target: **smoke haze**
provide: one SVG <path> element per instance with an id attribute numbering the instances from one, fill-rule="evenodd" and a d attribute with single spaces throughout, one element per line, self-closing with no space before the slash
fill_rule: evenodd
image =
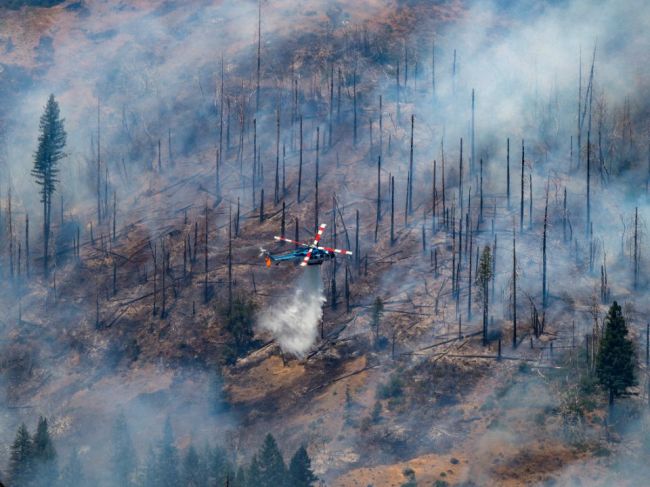
<path id="1" fill-rule="evenodd" d="M 326 300 L 321 276 L 320 267 L 315 265 L 299 270 L 301 274 L 294 287 L 287 296 L 281 297 L 269 304 L 265 310 L 260 314 L 257 321 L 260 329 L 269 331 L 278 342 L 284 352 L 302 357 L 308 352 L 315 342 L 318 335 L 318 327 L 323 316 L 322 307 Z"/>

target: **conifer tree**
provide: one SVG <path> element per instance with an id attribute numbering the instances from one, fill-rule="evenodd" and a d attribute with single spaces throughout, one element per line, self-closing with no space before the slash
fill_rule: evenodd
<path id="1" fill-rule="evenodd" d="M 198 454 L 193 445 L 190 446 L 183 460 L 182 471 L 182 480 L 180 485 L 184 487 L 202 487 L 207 485 L 207 479 L 204 473 L 202 464 Z"/>
<path id="2" fill-rule="evenodd" d="M 34 474 L 36 480 L 34 485 L 46 487 L 56 483 L 58 477 L 57 458 L 56 451 L 49 432 L 47 419 L 41 416 L 39 419 L 36 432 L 32 441 L 33 449 Z"/>
<path id="3" fill-rule="evenodd" d="M 253 327 L 255 319 L 255 303 L 243 296 L 238 295 L 233 300 L 231 308 L 224 306 L 221 313 L 226 322 L 225 327 L 232 337 L 232 341 L 229 345 L 230 349 L 229 354 L 226 358 L 226 362 L 234 362 L 236 358 L 246 353 L 252 346 L 254 334 Z"/>
<path id="4" fill-rule="evenodd" d="M 28 486 L 33 476 L 33 445 L 31 437 L 24 423 L 23 422 L 17 431 L 15 439 L 10 449 L 9 472 L 9 478 L 12 486 L 19 487 L 23 487 Z"/>
<path id="5" fill-rule="evenodd" d="M 261 472 L 260 465 L 258 460 L 257 455 L 254 455 L 247 473 L 246 474 L 246 487 L 259 487 L 261 484 Z"/>
<path id="6" fill-rule="evenodd" d="M 65 157 L 64 149 L 66 142 L 66 133 L 64 129 L 64 119 L 60 118 L 59 106 L 53 95 L 50 95 L 39 124 L 39 130 L 38 147 L 34 156 L 34 164 L 31 173 L 34 177 L 36 184 L 40 186 L 41 203 L 43 204 L 43 231 L 44 245 L 43 262 L 45 276 L 49 271 L 48 250 L 50 236 L 51 208 L 52 195 L 56 188 L 58 171 L 58 162 Z"/>
<path id="7" fill-rule="evenodd" d="M 111 452 L 111 472 L 113 476 L 113 485 L 121 487 L 127 487 L 134 484 L 134 474 L 137 464 L 137 457 L 128 428 L 125 417 L 123 413 L 119 413 L 116 419 L 112 433 Z"/>
<path id="8" fill-rule="evenodd" d="M 233 483 L 233 487 L 247 487 L 246 474 L 245 470 L 243 466 L 240 466 L 234 479 Z"/>
<path id="9" fill-rule="evenodd" d="M 311 460 L 304 446 L 301 446 L 295 453 L 291 459 L 289 469 L 290 487 L 311 487 L 317 479 L 311 468 Z"/>
<path id="10" fill-rule="evenodd" d="M 614 399 L 624 393 L 627 388 L 636 384 L 634 369 L 635 365 L 634 349 L 631 340 L 627 337 L 628 331 L 621 307 L 615 300 L 609 310 L 606 320 L 605 334 L 600 343 L 597 359 L 596 373 L 600 383 L 608 392 L 610 408 L 614 403 Z"/>
<path id="11" fill-rule="evenodd" d="M 169 416 L 166 418 L 158 462 L 161 474 L 161 487 L 173 487 L 177 486 L 179 482 L 178 468 L 179 460 L 178 453 L 175 444 L 175 440 Z"/>
<path id="12" fill-rule="evenodd" d="M 287 476 L 287 470 L 281 453 L 273 436 L 269 433 L 266 437 L 262 446 L 259 452 L 259 462 L 260 480 L 259 487 L 282 487 L 285 483 Z"/>
<path id="13" fill-rule="evenodd" d="M 215 485 L 224 485 L 227 477 L 231 472 L 231 467 L 228 460 L 226 452 L 223 448 L 217 446 L 209 453 L 209 471 L 211 479 L 215 482 Z"/>
<path id="14" fill-rule="evenodd" d="M 76 449 L 73 450 L 67 463 L 63 468 L 61 474 L 60 485 L 66 487 L 83 487 L 87 485 L 83 470 L 82 464 Z"/>
<path id="15" fill-rule="evenodd" d="M 155 449 L 151 445 L 148 452 L 147 458 L 144 469 L 142 484 L 143 487 L 156 487 L 159 482 L 159 478 L 158 461 Z"/>

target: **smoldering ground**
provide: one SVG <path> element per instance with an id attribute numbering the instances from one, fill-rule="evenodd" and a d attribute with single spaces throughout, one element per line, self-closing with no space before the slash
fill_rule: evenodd
<path id="1" fill-rule="evenodd" d="M 627 2 L 554 2 L 542 9 L 505 9 L 497 4 L 457 5 L 463 15 L 442 29 L 417 27 L 404 36 L 409 46 L 427 46 L 416 53 L 421 71 L 401 84 L 402 119 L 395 117 L 394 61 L 402 58 L 402 44 L 366 57 L 355 52 L 358 85 L 359 151 L 352 149 L 352 61 L 344 65 L 342 127 L 334 138 L 342 149 L 321 154 L 321 190 L 337 178 L 336 192 L 348 220 L 353 209 L 361 209 L 360 247 L 370 254 L 370 271 L 384 273 L 369 292 L 378 296 L 413 295 L 420 282 L 403 276 L 432 277 L 428 256 L 409 259 L 419 251 L 419 227 L 427 240 L 434 230 L 427 203 L 431 192 L 431 158 L 440 159 L 443 138 L 450 185 L 458 185 L 459 137 L 464 137 L 467 164 L 471 89 L 476 88 L 476 155 L 485 159 L 485 192 L 497 200 L 499 216 L 494 223 L 499 240 L 496 287 L 504 298 L 491 308 L 499 321 L 508 322 L 508 290 L 511 285 L 510 244 L 513 225 L 518 239 L 520 290 L 539 305 L 541 260 L 540 206 L 550 174 L 560 191 L 551 191 L 549 278 L 552 282 L 548 321 L 558 320 L 563 340 L 571 336 L 567 325 L 576 317 L 578 337 L 592 328 L 592 316 L 585 310 L 593 293 L 594 276 L 584 270 L 591 244 L 585 235 L 584 201 L 585 135 L 583 126 L 582 162 L 579 166 L 575 136 L 578 62 L 582 45 L 583 91 L 587 83 L 592 45 L 598 42 L 593 98 L 610 103 L 603 117 L 603 157 L 599 159 L 617 178 L 598 175 L 593 215 L 595 273 L 607 252 L 611 281 L 618 295 L 628 295 L 632 286 L 630 259 L 630 218 L 638 204 L 642 217 L 648 212 L 642 185 L 647 175 L 642 141 L 625 164 L 617 167 L 623 146 L 635 146 L 623 123 L 626 99 L 631 100 L 631 118 L 640 120 L 633 140 L 643 141 L 647 130 L 643 93 L 647 86 L 647 63 L 633 61 L 644 58 L 646 5 Z M 65 209 L 85 223 L 93 220 L 94 169 L 97 141 L 86 120 L 94 120 L 96 96 L 100 99 L 103 157 L 110 169 L 108 187 L 133 198 L 118 203 L 118 213 L 125 221 L 131 214 L 144 186 L 154 190 L 159 181 L 150 171 L 157 165 L 161 138 L 163 166 L 168 164 L 165 139 L 172 125 L 172 147 L 182 171 L 192 171 L 199 184 L 178 185 L 182 190 L 165 201 L 170 209 L 190 206 L 191 220 L 214 195 L 212 179 L 218 110 L 221 41 L 212 43 L 213 25 L 233 27 L 224 37 L 236 45 L 232 52 L 226 51 L 226 88 L 233 106 L 233 127 L 244 117 L 242 158 L 225 158 L 223 190 L 233 209 L 240 197 L 243 211 L 251 221 L 257 218 L 255 193 L 250 194 L 252 160 L 262 147 L 275 147 L 275 107 L 263 96 L 261 114 L 253 111 L 255 14 L 255 3 L 228 2 L 184 17 L 169 26 L 157 14 L 133 20 L 114 32 L 105 31 L 101 15 L 88 17 L 95 44 L 88 50 L 75 55 L 76 45 L 55 43 L 51 73 L 17 97 L 7 139 L 10 155 L 6 161 L 20 214 L 40 208 L 28 174 L 39 111 L 47 93 L 62 91 L 63 110 L 71 135 L 69 164 L 63 173 Z M 324 292 L 314 269 L 308 269 L 296 283 L 287 283 L 288 295 L 275 302 L 275 288 L 260 320 L 288 352 L 302 356 L 317 337 Z M 374 166 L 377 149 L 367 152 L 367 118 L 377 123 L 379 93 L 384 95 L 383 165 L 380 179 L 385 189 L 389 171 L 396 178 L 398 206 L 398 246 L 408 239 L 416 241 L 384 271 L 392 245 L 383 242 L 382 254 L 374 256 L 374 223 L 367 223 L 374 210 L 372 189 L 366 174 Z M 299 65 L 310 56 L 296 49 L 303 57 L 291 65 L 300 78 L 300 98 L 314 95 L 304 107 L 306 150 L 303 194 L 311 200 L 315 127 L 321 125 L 323 137 L 330 118 L 325 107 L 328 66 L 316 64 L 319 77 Z M 408 178 L 403 164 L 408 158 L 408 121 L 409 112 L 415 112 L 415 201 L 423 207 L 402 224 L 402 202 Z M 517 223 L 519 138 L 527 138 L 526 166 L 525 209 L 524 228 Z M 432 33 L 436 39 L 437 90 L 435 100 L 421 90 L 431 82 L 427 70 Z M 144 216 L 152 239 L 170 216 L 165 209 L 155 216 L 144 201 L 136 210 Z M 512 209 L 505 215 L 505 137 L 511 137 Z M 573 227 L 575 246 L 567 249 L 562 236 L 562 191 L 568 187 L 569 227 Z M 137 52 L 117 51 L 114 62 L 95 65 L 88 59 L 109 57 L 122 36 L 132 38 Z M 299 157 L 288 150 L 287 165 L 289 194 L 294 197 Z M 210 228 L 218 227 L 217 247 L 225 242 L 226 211 L 210 215 Z M 262 89 L 273 92 L 272 84 L 279 86 L 278 104 L 288 109 L 293 94 L 276 78 Z M 277 30 L 279 14 L 270 1 L 263 18 L 265 34 Z M 282 114 L 283 142 L 291 146 L 287 132 L 297 133 L 297 119 L 285 110 Z M 389 191 L 383 191 L 380 239 L 388 232 Z M 189 332 L 175 327 L 158 331 L 160 341 L 176 339 Z M 100 358 L 110 345 L 98 338 L 87 354 Z M 470 216 L 476 224 L 478 176 L 470 180 L 474 197 Z M 440 244 L 441 274 L 450 275 L 449 255 Z M 160 408 L 144 414 L 161 417 L 164 410 L 181 411 L 182 407 L 169 407 L 163 398 Z M 357 47 L 355 37 L 364 27 L 354 24 L 344 42 Z M 474 249 L 493 241 L 485 224 Z M 406 340 L 396 348 L 398 353 L 423 345 Z M 283 43 L 263 42 L 263 52 L 281 50 Z M 311 218 L 311 203 L 302 202 L 299 216 Z M 625 224 L 627 238 L 616 236 L 620 214 Z M 259 129 L 256 147 L 250 126 L 256 114 Z M 466 326 L 478 327 L 476 320 L 467 325 L 465 294 L 460 312 Z M 89 293 L 79 298 L 94 303 L 95 286 L 88 283 Z M 223 273 L 211 276 L 218 291 L 225 280 Z M 364 176 L 347 177 L 355 165 L 362 167 Z M 260 158 L 269 167 L 276 159 L 265 152 Z M 446 196 L 460 209 L 458 191 Z M 78 323 L 78 315 L 72 313 L 60 322 Z M 123 389 L 107 387 L 108 395 L 124 395 Z M 399 261 L 421 272 L 403 273 Z M 266 175 L 266 205 L 273 191 Z M 451 74 L 454 48 L 457 52 L 455 79 Z M 373 301 L 367 296 L 352 296 L 357 303 Z M 173 38 L 172 49 L 157 48 Z M 86 102 L 72 103 L 80 92 Z M 50 356 L 68 355 L 67 347 Z M 152 383 L 162 373 L 151 370 Z M 11 316 L 19 315 L 14 306 L 8 307 Z M 531 216 L 527 201 L 535 200 Z M 183 321 L 190 322 L 188 305 Z M 241 134 L 233 128 L 232 140 Z M 241 47 L 241 58 L 232 53 Z M 85 323 L 92 330 L 92 316 Z M 637 297 L 646 292 L 641 284 Z"/>

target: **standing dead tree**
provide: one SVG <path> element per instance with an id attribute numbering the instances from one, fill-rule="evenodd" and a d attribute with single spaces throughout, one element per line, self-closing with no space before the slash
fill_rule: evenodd
<path id="1" fill-rule="evenodd" d="M 374 239 L 377 243 L 379 223 L 381 219 L 381 155 L 379 155 L 377 165 L 377 185 L 376 208 L 376 213 L 375 230 Z"/>
<path id="2" fill-rule="evenodd" d="M 542 257 L 543 266 L 542 277 L 542 304 L 544 310 L 547 306 L 547 236 L 548 210 L 549 184 L 548 181 L 546 187 L 545 204 L 544 217 L 543 228 Z"/>
<path id="3" fill-rule="evenodd" d="M 517 348 L 517 269 L 516 246 L 516 235 L 513 227 L 513 254 L 512 277 L 512 307 L 513 327 L 512 344 L 513 348 Z"/>
<path id="4" fill-rule="evenodd" d="M 492 278 L 492 259 L 490 245 L 485 245 L 481 256 L 477 278 L 477 283 L 480 284 L 479 290 L 480 290 L 483 307 L 483 344 L 487 346 L 488 340 L 488 329 L 489 295 L 489 284 Z"/>
<path id="5" fill-rule="evenodd" d="M 414 169 L 414 141 L 413 143 L 414 135 L 414 116 L 412 113 L 411 120 L 410 147 L 409 166 L 408 181 L 409 179 L 408 194 L 408 213 L 411 214 L 413 213 L 413 191 Z"/>
<path id="6" fill-rule="evenodd" d="M 520 206 L 520 232 L 523 232 L 524 208 L 524 178 L 525 172 L 524 174 L 525 166 L 525 150 L 524 141 L 522 138 L 522 146 L 521 169 L 521 183 Z"/>
<path id="7" fill-rule="evenodd" d="M 506 155 L 507 169 L 506 175 L 507 203 L 509 209 L 510 207 L 510 192 L 511 194 L 510 187 L 510 141 L 508 137 L 507 140 L 507 157 Z"/>

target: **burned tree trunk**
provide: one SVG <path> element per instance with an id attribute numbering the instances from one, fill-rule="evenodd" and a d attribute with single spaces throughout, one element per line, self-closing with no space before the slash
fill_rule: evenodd
<path id="1" fill-rule="evenodd" d="M 522 138 L 522 147 L 521 170 L 521 184 L 520 207 L 520 232 L 523 232 L 524 207 L 524 178 L 525 150 L 524 141 Z"/>
<path id="2" fill-rule="evenodd" d="M 381 219 L 381 155 L 379 155 L 377 165 L 377 186 L 376 209 L 376 213 L 375 232 L 374 239 L 377 243 L 379 223 Z"/>
<path id="3" fill-rule="evenodd" d="M 285 203 L 283 200 L 282 204 L 281 221 L 281 225 L 280 234 L 283 238 L 286 234 L 285 219 Z M 284 245 L 285 241 L 280 241 L 281 245 Z"/>
<path id="4" fill-rule="evenodd" d="M 229 212 L 229 231 L 228 236 L 229 240 L 228 245 L 228 310 L 230 316 L 232 312 L 233 300 L 233 290 L 232 267 L 232 220 L 231 209 Z"/>
<path id="5" fill-rule="evenodd" d="M 299 165 L 298 180 L 297 199 L 297 203 L 301 203 L 301 183 L 302 179 L 303 157 L 303 118 L 301 114 L 299 124 Z"/>
<path id="6" fill-rule="evenodd" d="M 479 223 L 483 223 L 483 158 L 481 158 L 481 170 L 480 168 L 481 174 L 480 173 L 479 195 Z"/>
<path id="7" fill-rule="evenodd" d="M 275 181 L 274 202 L 276 206 L 279 202 L 280 182 L 279 176 L 280 156 L 280 110 L 279 105 L 277 109 L 276 124 L 276 153 L 275 176 Z"/>
<path id="8" fill-rule="evenodd" d="M 414 116 L 412 113 L 411 120 L 410 147 L 409 166 L 409 178 L 408 195 L 408 213 L 411 214 L 413 213 L 413 190 L 414 168 L 413 160 L 414 148 L 414 144 L 413 140 L 414 136 Z"/>
<path id="9" fill-rule="evenodd" d="M 590 230 L 591 216 L 590 188 L 590 173 L 591 169 L 590 150 L 590 133 L 588 130 L 587 135 L 587 155 L 586 192 L 586 235 L 588 235 Z"/>
<path id="10" fill-rule="evenodd" d="M 543 240 L 542 251 L 543 255 L 542 258 L 543 262 L 542 283 L 542 303 L 543 309 L 546 309 L 547 303 L 547 233 L 548 211 L 548 200 L 549 186 L 547 181 L 545 201 L 545 207 L 543 229 Z"/>
<path id="11" fill-rule="evenodd" d="M 208 280 L 208 238 L 209 234 L 208 219 L 208 214 L 207 203 L 206 203 L 204 212 L 205 218 L 205 223 L 204 250 L 204 303 L 208 303 L 209 299 Z M 164 280 L 164 248 L 163 246 L 163 282 Z"/>
<path id="12" fill-rule="evenodd" d="M 357 75 L 356 70 L 356 66 L 353 74 L 353 143 L 356 148 L 357 142 L 357 85 L 356 87 L 357 82 L 356 77 Z"/>
<path id="13" fill-rule="evenodd" d="M 355 241 L 355 264 L 358 275 L 360 271 L 360 250 L 359 231 L 360 221 L 359 210 L 356 210 L 356 218 Z"/>
<path id="14" fill-rule="evenodd" d="M 436 180 L 437 174 L 436 175 L 437 169 L 437 164 L 434 158 L 433 165 L 433 171 L 432 194 L 432 233 L 435 233 L 437 230 L 437 210 L 436 206 L 437 194 Z"/>
<path id="15" fill-rule="evenodd" d="M 319 225 L 319 159 L 320 137 L 320 127 L 317 127 L 316 138 L 316 150 L 315 173 L 315 188 L 314 211 L 314 231 L 317 232 Z"/>
<path id="16" fill-rule="evenodd" d="M 512 302 L 513 324 L 513 335 L 512 342 L 513 348 L 517 348 L 517 273 L 516 268 L 517 264 L 516 257 L 516 238 L 514 228 L 513 229 L 513 256 L 512 279 Z"/>
<path id="17" fill-rule="evenodd" d="M 28 278 L 30 274 L 30 264 L 29 241 L 29 215 L 27 212 L 25 222 L 25 272 Z"/>
<path id="18" fill-rule="evenodd" d="M 256 97 L 256 112 L 259 113 L 260 103 L 260 91 L 261 69 L 261 11 L 262 1 L 260 0 L 258 4 L 258 32 L 257 55 L 257 74 Z"/>
<path id="19" fill-rule="evenodd" d="M 463 198 L 463 140 L 461 137 L 460 141 L 460 145 L 459 168 L 459 206 L 461 218 L 463 214 L 463 203 L 464 205 Z"/>
<path id="20" fill-rule="evenodd" d="M 508 137 L 507 139 L 507 171 L 506 175 L 507 203 L 509 209 L 510 207 L 510 142 Z"/>
<path id="21" fill-rule="evenodd" d="M 264 213 L 264 188 L 262 188 L 260 194 L 260 198 L 259 217 L 259 222 L 261 223 L 263 222 L 265 218 Z"/>
<path id="22" fill-rule="evenodd" d="M 394 214 L 395 192 L 395 185 L 394 176 L 390 175 L 391 191 L 391 207 L 390 230 L 390 242 L 391 246 L 393 245 L 395 240 L 394 227 Z"/>
<path id="23" fill-rule="evenodd" d="M 634 289 L 637 289 L 638 283 L 639 260 L 638 258 L 639 254 L 638 249 L 638 207 L 635 208 L 634 231 L 634 241 L 633 243 L 634 247 L 633 252 L 634 250 L 633 260 L 634 258 L 634 266 L 633 270 L 634 280 Z"/>

